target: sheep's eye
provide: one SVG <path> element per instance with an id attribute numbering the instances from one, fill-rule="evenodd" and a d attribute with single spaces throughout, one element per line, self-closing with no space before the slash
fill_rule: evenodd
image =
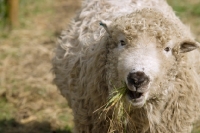
<path id="1" fill-rule="evenodd" d="M 170 47 L 166 47 L 164 50 L 167 52 L 168 52 L 172 49 Z"/>
<path id="2" fill-rule="evenodd" d="M 120 42 L 121 46 L 127 45 L 126 44 L 124 40 L 120 40 Z"/>

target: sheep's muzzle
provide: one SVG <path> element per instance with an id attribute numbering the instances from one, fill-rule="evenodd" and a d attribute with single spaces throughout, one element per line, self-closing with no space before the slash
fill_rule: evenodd
<path id="1" fill-rule="evenodd" d="M 127 77 L 127 88 L 128 88 L 127 92 L 127 96 L 129 100 L 134 106 L 139 106 L 137 105 L 142 106 L 145 101 L 145 96 L 147 95 L 148 91 L 148 87 L 150 79 L 149 78 L 144 72 L 138 71 L 136 72 L 129 73 L 129 75 Z"/>

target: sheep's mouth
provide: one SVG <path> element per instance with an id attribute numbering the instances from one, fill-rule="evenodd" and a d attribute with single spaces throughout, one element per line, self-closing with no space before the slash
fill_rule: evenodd
<path id="1" fill-rule="evenodd" d="M 140 89 L 135 91 L 131 90 L 128 88 L 126 91 L 126 97 L 127 99 L 131 104 L 134 108 L 141 108 L 145 103 L 148 96 L 149 91 L 148 88 L 141 88 Z M 142 91 L 140 90 L 142 89 Z"/>
<path id="2" fill-rule="evenodd" d="M 128 90 L 127 93 L 127 94 L 131 100 L 136 99 L 134 100 L 138 99 L 143 96 L 143 93 L 135 91 Z"/>

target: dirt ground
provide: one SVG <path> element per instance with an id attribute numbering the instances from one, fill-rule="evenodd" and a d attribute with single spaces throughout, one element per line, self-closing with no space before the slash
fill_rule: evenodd
<path id="1" fill-rule="evenodd" d="M 53 55 L 53 51 L 56 46 L 56 38 L 58 37 L 62 30 L 66 28 L 69 21 L 80 7 L 80 0 L 25 0 L 21 0 L 20 9 L 20 26 L 12 31 L 8 31 L 6 28 L 0 32 L 0 133 L 72 133 L 73 123 L 72 111 L 69 108 L 65 99 L 60 94 L 55 85 L 52 84 L 53 76 L 51 72 L 51 60 Z M 192 16 L 189 14 L 184 15 L 182 17 L 185 22 L 190 20 L 191 28 L 196 35 L 198 40 L 200 40 L 200 30 L 199 26 L 200 22 L 199 16 Z M 192 0 L 195 6 L 198 2 L 198 0 Z M 169 0 L 173 4 L 173 0 Z M 184 3 L 187 0 L 183 0 Z"/>
<path id="2" fill-rule="evenodd" d="M 21 2 L 20 9 L 20 26 L 10 32 L 6 30 L 0 33 L 0 106 L 0 133 L 59 133 L 64 132 L 66 133 L 71 132 L 71 128 L 73 127 L 71 111 L 68 107 L 65 99 L 60 94 L 52 83 L 53 76 L 51 72 L 51 59 L 53 55 L 53 51 L 56 46 L 56 39 L 60 33 L 67 25 L 70 19 L 76 12 L 80 5 L 79 0 L 58 0 L 60 1 L 49 0 L 35 1 L 27 0 Z"/>

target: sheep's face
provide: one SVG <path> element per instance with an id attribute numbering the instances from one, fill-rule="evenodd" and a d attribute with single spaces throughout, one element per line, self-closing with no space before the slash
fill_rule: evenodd
<path id="1" fill-rule="evenodd" d="M 162 68 L 162 64 L 166 64 L 164 63 L 167 62 L 167 58 L 162 58 L 160 57 L 165 55 L 165 50 L 161 51 L 161 49 L 157 48 L 154 42 L 148 42 L 144 40 L 142 42 L 142 40 L 136 43 L 133 43 L 128 41 L 124 38 L 125 39 L 120 39 L 115 55 L 118 55 L 118 61 L 117 68 L 118 76 L 119 80 L 121 80 L 125 82 L 128 89 L 127 90 L 126 98 L 131 102 L 133 106 L 139 107 L 142 106 L 149 97 L 149 93 L 153 91 L 155 89 L 155 85 L 157 85 L 156 81 L 158 77 L 163 79 L 163 78 L 160 73 L 166 73 L 164 69 Z M 127 44 L 122 46 L 122 42 L 124 42 L 124 40 Z M 168 59 L 171 60 L 173 59 Z"/>
<path id="2" fill-rule="evenodd" d="M 141 29 L 145 27 L 141 26 L 139 28 L 139 24 L 131 25 L 127 24 L 122 26 L 121 25 L 125 23 L 118 23 L 112 27 L 110 31 L 109 46 L 109 52 L 108 56 L 110 64 L 110 70 L 112 70 L 107 78 L 112 80 L 111 81 L 115 86 L 120 87 L 120 82 L 125 82 L 127 89 L 126 94 L 126 98 L 133 106 L 138 108 L 144 106 L 145 102 L 149 102 L 153 100 L 157 100 L 162 99 L 162 95 L 167 95 L 168 91 L 173 88 L 173 84 L 171 84 L 175 77 L 178 71 L 178 59 L 180 55 L 193 50 L 196 48 L 196 43 L 188 39 L 184 40 L 179 38 L 174 35 L 175 28 L 171 34 L 168 34 L 172 31 L 162 31 L 162 27 L 169 28 L 168 25 L 155 26 L 153 31 L 149 29 Z M 144 25 L 149 27 L 150 24 Z M 113 71 L 113 67 L 115 67 L 115 71 Z"/>

